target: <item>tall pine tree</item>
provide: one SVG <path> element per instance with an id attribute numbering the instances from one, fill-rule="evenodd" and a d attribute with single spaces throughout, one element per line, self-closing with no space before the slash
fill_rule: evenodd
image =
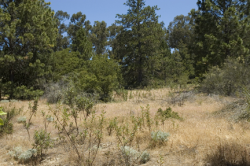
<path id="1" fill-rule="evenodd" d="M 158 17 L 155 10 L 159 10 L 157 6 L 151 7 L 149 6 L 145 7 L 145 0 L 129 0 L 124 4 L 129 7 L 127 14 L 117 14 L 118 19 L 120 19 L 115 22 L 123 26 L 121 33 L 116 36 L 117 44 L 114 51 L 114 57 L 119 60 L 122 67 L 123 76 L 126 81 L 127 86 L 135 87 L 142 86 L 147 86 L 152 78 L 154 77 L 154 69 L 153 71 L 150 69 L 156 68 L 159 61 L 159 56 L 157 55 L 157 51 L 160 46 L 163 35 L 164 37 L 164 32 L 162 28 L 163 24 L 158 23 Z"/>
<path id="2" fill-rule="evenodd" d="M 10 83 L 10 89 L 5 90 L 10 96 L 12 98 L 17 88 L 25 89 L 26 88 L 30 89 L 38 87 L 38 79 L 42 77 L 45 73 L 45 69 L 44 67 L 50 53 L 56 41 L 57 33 L 57 27 L 56 20 L 54 17 L 54 13 L 49 6 L 51 3 L 47 3 L 43 0 L 19 0 L 15 1 L 11 0 L 0 0 L 0 48 L 1 52 L 0 57 L 0 79 L 4 85 L 5 84 Z"/>
<path id="3" fill-rule="evenodd" d="M 224 61 L 227 57 L 235 57 L 246 56 L 249 51 L 249 38 L 247 33 L 249 32 L 249 17 L 246 13 L 247 3 L 242 1 L 234 0 L 198 0 L 197 4 L 198 6 L 198 11 L 192 11 L 192 15 L 195 20 L 195 32 L 196 36 L 195 41 L 193 47 L 193 52 L 196 54 L 195 61 L 196 76 L 201 76 L 209 67 L 218 65 L 222 65 Z"/>

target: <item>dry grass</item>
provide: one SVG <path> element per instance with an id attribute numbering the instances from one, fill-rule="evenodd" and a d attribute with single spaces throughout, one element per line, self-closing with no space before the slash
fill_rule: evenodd
<path id="1" fill-rule="evenodd" d="M 151 140 L 150 133 L 147 129 L 139 131 L 131 145 L 140 152 L 146 149 L 150 153 L 151 157 L 150 161 L 143 165 L 161 165 L 160 162 L 164 165 L 172 166 L 187 165 L 227 165 L 228 163 L 219 163 L 224 156 L 224 160 L 228 159 L 228 162 L 236 165 L 245 165 L 249 164 L 250 128 L 249 122 L 245 122 L 235 123 L 223 117 L 215 116 L 213 113 L 224 108 L 227 103 L 232 103 L 236 99 L 217 96 L 207 96 L 200 94 L 194 94 L 187 99 L 183 106 L 173 105 L 169 105 L 170 89 L 161 89 L 148 91 L 144 90 L 128 91 L 128 101 L 115 102 L 104 104 L 99 104 L 94 107 L 98 116 L 104 109 L 106 119 L 111 119 L 117 117 L 119 123 L 125 122 L 129 119 L 130 115 L 139 116 L 141 112 L 141 107 L 150 106 L 150 112 L 152 120 L 159 108 L 165 108 L 171 106 L 172 110 L 178 113 L 185 121 L 173 120 L 167 120 L 164 124 L 157 127 L 153 125 L 151 130 L 159 130 L 169 132 L 171 136 L 165 145 L 152 148 L 148 148 Z M 18 162 L 13 160 L 7 153 L 16 146 L 21 146 L 27 149 L 32 148 L 32 140 L 29 142 L 27 133 L 22 124 L 16 123 L 19 116 L 28 116 L 28 101 L 24 101 L 19 103 L 13 103 L 10 107 L 23 108 L 23 112 L 19 115 L 13 120 L 14 127 L 14 131 L 12 135 L 6 135 L 0 139 L 1 154 L 0 155 L 0 165 L 19 165 Z M 105 127 L 101 148 L 95 161 L 95 165 L 121 165 L 119 150 L 117 146 L 117 138 L 114 132 L 110 137 Z M 78 165 L 75 161 L 77 157 L 69 146 L 67 149 L 66 145 L 59 144 L 49 150 L 47 155 L 40 165 Z M 32 137 L 34 131 L 44 127 L 42 117 L 40 112 L 44 111 L 48 113 L 48 107 L 45 100 L 39 101 L 38 114 L 32 120 L 32 125 L 30 131 Z M 51 133 L 53 138 L 58 137 L 58 132 L 51 123 L 48 129 Z M 9 107 L 9 103 L 0 103 L 0 106 Z M 247 161 L 243 164 L 239 164 L 241 160 Z M 221 155 L 224 151 L 229 152 L 225 155 Z"/>

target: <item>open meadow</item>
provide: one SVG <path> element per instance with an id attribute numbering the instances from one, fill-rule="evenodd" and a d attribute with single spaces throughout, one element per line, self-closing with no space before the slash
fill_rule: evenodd
<path id="1" fill-rule="evenodd" d="M 200 166 L 207 165 L 250 165 L 250 160 L 249 156 L 250 148 L 250 123 L 241 116 L 246 115 L 246 106 L 241 98 L 224 97 L 216 95 L 210 95 L 198 93 L 194 91 L 176 91 L 165 88 L 166 89 L 148 90 L 138 90 L 128 91 L 123 94 L 113 96 L 115 101 L 108 103 L 99 103 L 92 108 L 88 117 L 84 112 L 80 112 L 75 122 L 73 115 L 74 112 L 65 105 L 55 104 L 48 105 L 45 99 L 39 99 L 37 109 L 33 116 L 31 113 L 35 110 L 33 101 L 24 101 L 5 103 L 1 103 L 0 107 L 3 107 L 5 112 L 13 111 L 13 117 L 8 123 L 13 123 L 13 131 L 8 133 L 8 128 L 1 131 L 0 145 L 1 149 L 0 162 L 0 166 L 19 165 L 60 165 L 64 166 L 69 165 L 100 165 L 104 166 L 113 165 L 164 165 L 177 166 L 181 165 L 185 166 L 194 165 Z M 27 125 L 30 118 L 30 126 Z M 163 110 L 158 111 L 159 107 Z"/>

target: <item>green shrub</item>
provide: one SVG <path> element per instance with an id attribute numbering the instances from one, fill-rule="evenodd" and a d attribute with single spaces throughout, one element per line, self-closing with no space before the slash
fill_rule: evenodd
<path id="1" fill-rule="evenodd" d="M 33 159 L 32 158 L 36 155 L 37 152 L 36 149 L 30 149 L 26 151 L 24 151 L 23 152 L 22 147 L 16 147 L 11 151 L 9 153 L 12 157 L 20 162 L 24 163 L 29 161 Z"/>
<path id="2" fill-rule="evenodd" d="M 125 158 L 129 158 L 129 160 L 136 160 L 139 156 L 140 155 L 138 151 L 137 151 L 131 147 L 127 146 L 123 146 L 125 147 L 121 147 L 121 149 L 122 153 Z"/>
<path id="3" fill-rule="evenodd" d="M 157 145 L 161 145 L 168 141 L 168 136 L 169 138 L 170 134 L 165 132 L 159 131 L 155 131 L 157 132 L 151 132 L 151 138 L 152 140 L 151 147 L 153 147 Z"/>
<path id="4" fill-rule="evenodd" d="M 36 149 L 29 149 L 29 150 L 22 152 L 18 158 L 19 161 L 23 163 L 26 162 L 27 162 L 32 159 L 33 156 L 37 153 Z"/>
<path id="5" fill-rule="evenodd" d="M 136 162 L 137 161 L 138 161 L 143 164 L 149 161 L 150 159 L 150 154 L 146 151 L 145 151 L 141 154 L 139 154 L 141 153 L 131 147 L 127 146 L 124 146 L 120 148 L 122 152 L 123 157 L 125 158 L 125 162 L 131 164 Z"/>
<path id="6" fill-rule="evenodd" d="M 41 158 L 45 153 L 47 149 L 48 151 L 48 148 L 52 147 L 53 143 L 53 141 L 50 137 L 50 133 L 45 132 L 47 131 L 41 130 L 39 131 L 35 131 L 34 136 L 34 142 L 33 146 L 36 150 L 37 148 L 37 153 Z"/>
<path id="7" fill-rule="evenodd" d="M 9 154 L 16 159 L 18 159 L 18 158 L 21 154 L 23 152 L 22 147 L 18 147 L 20 146 L 16 147 L 11 151 L 10 150 Z"/>
<path id="8" fill-rule="evenodd" d="M 225 95 L 237 95 L 238 93 L 242 93 L 242 86 L 249 86 L 250 84 L 250 74 L 249 69 L 250 71 L 250 66 L 246 63 L 244 59 L 238 59 L 240 58 L 236 59 L 227 59 L 222 68 L 217 67 L 217 66 L 213 67 L 205 74 L 205 78 L 201 84 L 200 86 L 200 90 L 207 93 L 211 93 Z"/>
<path id="9" fill-rule="evenodd" d="M 145 151 L 141 154 L 140 159 L 140 163 L 144 164 L 150 160 L 150 154 L 146 151 Z"/>
<path id="10" fill-rule="evenodd" d="M 175 118 L 173 119 L 183 120 L 183 118 L 179 116 L 180 115 L 176 112 L 172 111 L 173 110 L 169 107 L 170 108 L 166 108 L 166 110 L 161 110 L 163 109 L 159 108 L 156 115 L 159 117 L 161 118 L 159 119 L 165 120 L 169 118 Z"/>
<path id="11" fill-rule="evenodd" d="M 168 141 L 168 136 L 169 138 L 170 134 L 165 132 L 159 131 L 155 132 L 151 132 L 151 138 L 156 141 L 160 141 L 164 142 Z"/>
<path id="12" fill-rule="evenodd" d="M 43 95 L 44 92 L 41 90 L 35 90 L 33 87 L 29 88 L 25 87 L 27 86 L 19 86 L 21 87 L 16 87 L 14 90 L 14 97 L 18 99 L 34 99 L 35 97 L 39 97 Z"/>

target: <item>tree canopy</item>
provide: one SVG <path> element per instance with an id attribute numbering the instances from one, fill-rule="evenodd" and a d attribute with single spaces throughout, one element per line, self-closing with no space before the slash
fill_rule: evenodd
<path id="1" fill-rule="evenodd" d="M 0 0 L 0 97 L 17 98 L 24 99 L 43 94 L 46 87 L 66 80 L 80 93 L 97 93 L 101 100 L 110 101 L 113 91 L 119 88 L 136 88 L 164 86 L 170 84 L 185 84 L 203 80 L 207 75 L 206 73 L 216 67 L 229 70 L 229 67 L 222 67 L 229 64 L 234 60 L 238 63 L 234 66 L 248 65 L 250 61 L 249 57 L 250 41 L 250 25 L 249 14 L 250 4 L 249 0 L 197 0 L 198 11 L 193 9 L 186 15 L 178 15 L 165 27 L 164 23 L 159 21 L 157 13 L 160 9 L 156 6 L 147 6 L 145 0 L 127 0 L 124 4 L 127 8 L 127 14 L 116 14 L 116 19 L 112 25 L 108 26 L 105 20 L 90 22 L 85 14 L 77 11 L 72 15 L 60 10 L 55 12 L 50 8 L 50 4 L 42 0 Z"/>

